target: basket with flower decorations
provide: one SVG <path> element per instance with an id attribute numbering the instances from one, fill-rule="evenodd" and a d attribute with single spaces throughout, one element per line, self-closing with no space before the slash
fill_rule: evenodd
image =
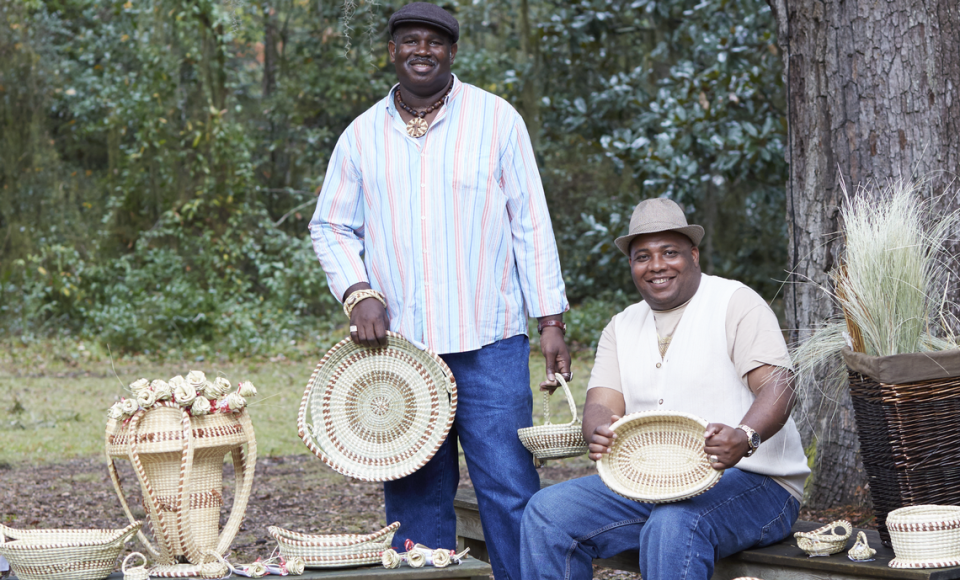
<path id="1" fill-rule="evenodd" d="M 241 524 L 251 492 L 256 456 L 256 444 L 253 427 L 246 408 L 247 398 L 257 395 L 253 383 L 241 382 L 235 387 L 223 376 L 210 380 L 200 371 L 191 371 L 185 377 L 177 375 L 167 381 L 140 379 L 129 385 L 130 397 L 124 398 L 111 407 L 106 429 L 106 451 L 109 472 L 123 508 L 130 520 L 135 521 L 126 499 L 115 464 L 116 459 L 128 459 L 133 464 L 156 545 L 148 540 L 142 531 L 137 535 L 158 566 L 151 569 L 150 576 L 167 577 L 198 576 L 217 561 L 217 556 L 226 554 Z M 223 504 L 222 483 L 224 456 L 232 455 L 236 478 L 236 490 L 231 513 L 221 533 L 219 529 L 220 508 Z"/>

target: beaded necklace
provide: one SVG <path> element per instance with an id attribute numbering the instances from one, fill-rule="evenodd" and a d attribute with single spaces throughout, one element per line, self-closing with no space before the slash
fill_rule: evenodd
<path id="1" fill-rule="evenodd" d="M 450 83 L 444 94 L 432 105 L 422 111 L 418 111 L 410 107 L 404 103 L 401 94 L 400 87 L 395 92 L 395 96 L 398 106 L 414 117 L 406 124 L 406 131 L 411 137 L 418 138 L 425 134 L 429 126 L 424 117 L 443 105 L 443 101 L 449 94 L 452 89 L 453 83 L 452 77 Z"/>

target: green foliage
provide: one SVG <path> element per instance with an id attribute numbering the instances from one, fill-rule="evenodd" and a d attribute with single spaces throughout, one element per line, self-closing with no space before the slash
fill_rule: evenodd
<path id="1" fill-rule="evenodd" d="M 306 225 L 335 140 L 353 118 L 381 98 L 395 81 L 386 57 L 385 21 L 402 2 L 359 1 L 348 15 L 342 3 L 299 0 L 38 0 L 0 3 L 0 315 L 0 328 L 24 341 L 58 334 L 99 340 L 123 352 L 215 349 L 237 354 L 265 352 L 341 320 L 309 243 Z M 569 297 L 579 305 L 569 316 L 581 345 L 594 344 L 610 316 L 636 297 L 626 264 L 611 242 L 626 229 L 632 207 L 643 198 L 665 195 L 683 202 L 710 234 L 701 248 L 705 270 L 741 279 L 771 297 L 785 260 L 782 85 L 768 6 L 744 0 L 581 0 L 573 3 L 550 0 L 449 1 L 442 4 L 455 11 L 463 27 L 455 71 L 465 81 L 502 95 L 517 106 L 531 129 L 558 239 Z"/>

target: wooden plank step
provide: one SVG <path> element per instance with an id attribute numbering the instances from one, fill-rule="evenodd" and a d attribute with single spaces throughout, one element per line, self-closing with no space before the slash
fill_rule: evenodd
<path id="1" fill-rule="evenodd" d="M 895 557 L 892 549 L 882 546 L 877 531 L 865 530 L 870 546 L 878 551 L 874 561 L 863 563 L 850 561 L 845 553 L 855 542 L 859 529 L 855 529 L 843 552 L 827 557 L 808 557 L 798 546 L 792 535 L 782 542 L 763 548 L 747 550 L 721 560 L 717 565 L 712 580 L 729 580 L 743 576 L 750 576 L 770 580 L 853 580 L 870 578 L 912 580 L 960 580 L 960 567 L 904 570 L 890 568 L 887 563 Z M 486 552 L 475 492 L 471 489 L 460 488 L 453 503 L 457 514 L 457 531 L 461 545 L 470 546 L 472 555 L 485 559 Z M 639 573 L 637 551 L 628 551 L 609 559 L 597 560 L 593 563 L 609 568 Z M 823 525 L 819 523 L 798 521 L 791 532 L 811 531 Z M 540 487 L 546 487 L 556 482 L 543 480 Z"/>
<path id="2" fill-rule="evenodd" d="M 480 560 L 468 556 L 462 564 L 449 566 L 445 568 L 435 568 L 427 565 L 421 568 L 411 568 L 405 565 L 395 569 L 386 569 L 380 565 L 367 566 L 355 568 L 327 569 L 307 569 L 301 576 L 287 576 L 301 580 L 489 580 L 492 575 L 492 570 L 489 564 Z M 108 580 L 122 580 L 124 575 L 118 571 L 109 576 Z M 275 576 L 267 576 L 263 578 L 279 578 Z M 16 576 L 9 579 L 16 580 Z"/>

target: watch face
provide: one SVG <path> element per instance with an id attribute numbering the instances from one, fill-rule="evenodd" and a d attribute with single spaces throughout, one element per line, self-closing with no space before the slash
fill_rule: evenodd
<path id="1" fill-rule="evenodd" d="M 756 449 L 760 445 L 761 441 L 760 435 L 756 432 L 753 432 L 749 439 L 749 443 L 752 448 Z"/>

